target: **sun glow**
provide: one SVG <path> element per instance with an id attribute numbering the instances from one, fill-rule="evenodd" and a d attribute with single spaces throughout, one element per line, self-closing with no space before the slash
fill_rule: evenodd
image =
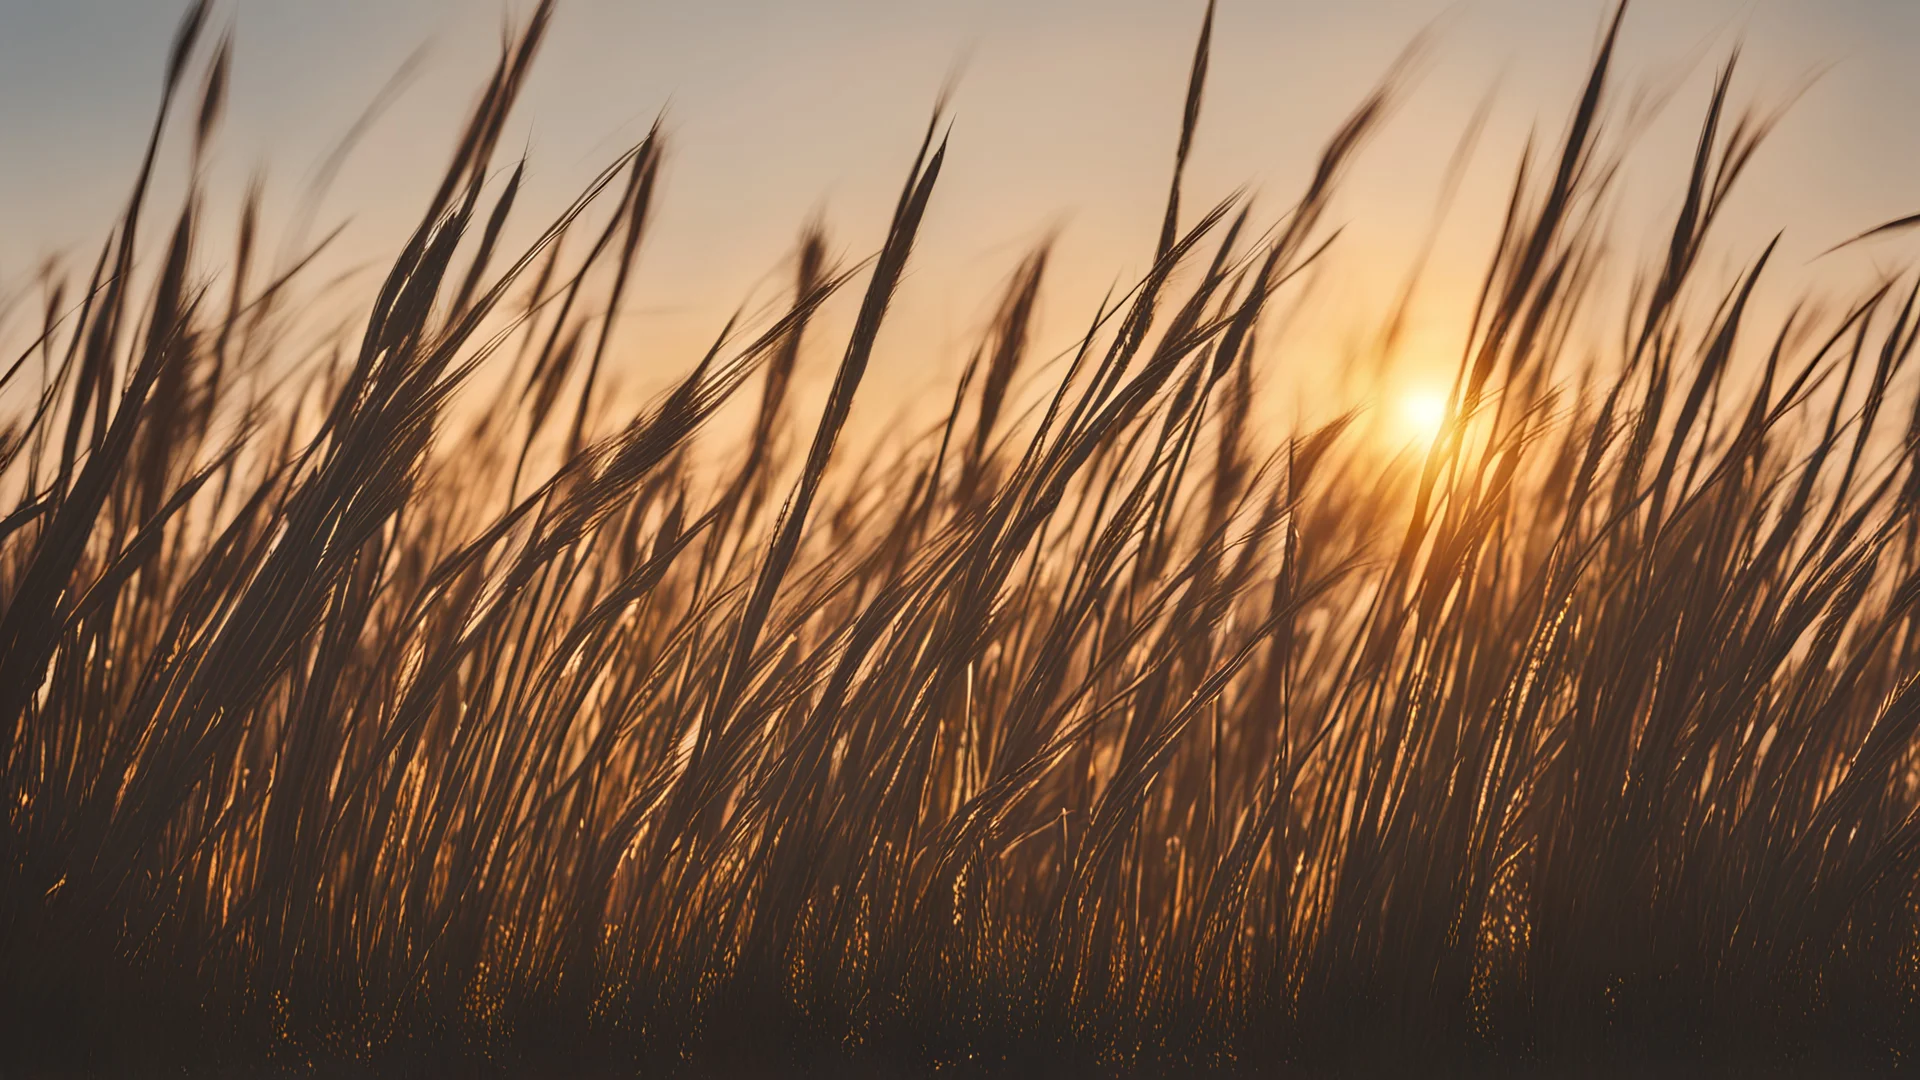
<path id="1" fill-rule="evenodd" d="M 1424 388 L 1408 390 L 1401 395 L 1398 402 L 1397 417 L 1400 429 L 1408 440 L 1430 443 L 1440 434 L 1447 415 L 1447 397 L 1442 393 Z"/>

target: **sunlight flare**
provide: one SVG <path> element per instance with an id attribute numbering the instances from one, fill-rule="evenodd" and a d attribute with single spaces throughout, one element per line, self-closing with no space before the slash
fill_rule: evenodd
<path id="1" fill-rule="evenodd" d="M 1398 435 L 1411 442 L 1431 443 L 1440 435 L 1447 418 L 1448 407 L 1446 395 L 1430 388 L 1411 388 L 1400 395 L 1397 406 Z"/>

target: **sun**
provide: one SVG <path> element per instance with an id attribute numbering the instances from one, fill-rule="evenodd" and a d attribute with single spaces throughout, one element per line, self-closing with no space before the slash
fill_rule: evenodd
<path id="1" fill-rule="evenodd" d="M 1398 418 L 1401 429 L 1408 439 L 1431 443 L 1440 434 L 1447 417 L 1447 399 L 1445 395 L 1427 388 L 1409 389 L 1400 395 L 1398 403 Z"/>

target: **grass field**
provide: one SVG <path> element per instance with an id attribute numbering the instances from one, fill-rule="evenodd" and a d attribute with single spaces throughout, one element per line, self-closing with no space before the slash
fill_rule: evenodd
<path id="1" fill-rule="evenodd" d="M 153 205 L 155 150 L 85 276 L 45 284 L 43 334 L 0 362 L 0 1075 L 313 1072 L 317 1075 L 1532 1074 L 1680 1066 L 1881 1072 L 1920 1054 L 1920 419 L 1908 367 L 1920 326 L 1912 272 L 1843 304 L 1763 318 L 1749 301 L 1771 249 L 1726 281 L 1695 269 L 1717 215 L 1771 124 L 1729 101 L 1730 69 L 1705 107 L 1690 183 L 1621 313 L 1592 307 L 1620 148 L 1609 145 L 1611 34 L 1561 137 L 1525 160 L 1443 416 L 1414 452 L 1382 455 L 1360 416 L 1277 436 L 1253 419 L 1256 393 L 1290 362 L 1264 331 L 1335 231 L 1324 212 L 1350 158 L 1393 103 L 1391 82 L 1332 137 L 1312 182 L 1278 219 L 1181 201 L 1180 171 L 1201 115 L 1209 37 L 1201 33 L 1153 271 L 1086 319 L 1079 349 L 1049 368 L 1029 345 L 1049 252 L 1021 261 L 952 398 L 950 417 L 900 454 L 868 461 L 837 447 L 947 153 L 937 112 L 877 254 L 841 263 L 817 229 L 792 248 L 785 311 L 735 328 L 639 414 L 603 420 L 608 372 L 632 361 L 615 318 L 651 216 L 662 141 L 631 148 L 524 250 L 506 248 L 520 176 L 496 145 L 549 18 L 545 5 L 504 51 L 418 228 L 344 340 L 289 339 L 308 279 L 262 263 L 255 206 Z M 220 118 L 227 60 L 195 7 L 175 44 L 154 146 L 181 139 L 195 160 Z M 824 410 L 800 410 L 789 391 L 804 353 L 838 364 Z M 839 293 L 859 311 L 845 339 L 826 339 L 813 314 Z M 237 248 L 204 250 L 206 221 L 238 214 Z M 695 441 L 728 408 L 740 434 Z"/>

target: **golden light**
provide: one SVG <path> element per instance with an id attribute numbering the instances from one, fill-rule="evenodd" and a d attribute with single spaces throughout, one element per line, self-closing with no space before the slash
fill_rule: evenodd
<path id="1" fill-rule="evenodd" d="M 1414 389 L 1401 394 L 1398 404 L 1398 419 L 1407 439 L 1430 443 L 1440 434 L 1447 412 L 1447 397 L 1442 393 L 1428 389 Z"/>

